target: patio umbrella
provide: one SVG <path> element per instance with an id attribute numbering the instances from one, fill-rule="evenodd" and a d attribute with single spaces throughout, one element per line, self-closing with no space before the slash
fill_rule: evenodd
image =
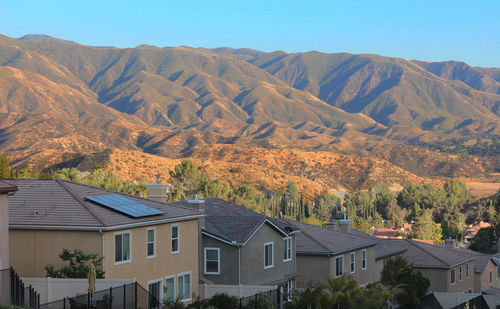
<path id="1" fill-rule="evenodd" d="M 88 291 L 92 293 L 96 291 L 96 272 L 95 267 L 93 263 L 91 263 L 90 268 L 88 274 L 88 280 L 89 286 Z"/>

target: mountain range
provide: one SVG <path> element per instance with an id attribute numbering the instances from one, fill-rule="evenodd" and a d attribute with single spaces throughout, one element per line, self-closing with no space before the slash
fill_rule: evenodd
<path id="1" fill-rule="evenodd" d="M 0 153 L 6 153 L 17 166 L 32 166 L 47 168 L 73 163 L 80 158 L 116 149 L 130 153 L 146 153 L 159 157 L 177 158 L 186 157 L 202 159 L 229 152 L 255 156 L 293 149 L 303 153 L 331 153 L 363 160 L 381 160 L 387 163 L 386 169 L 401 169 L 416 177 L 402 176 L 392 182 L 401 184 L 411 178 L 435 176 L 452 177 L 483 177 L 500 172 L 500 155 L 482 156 L 446 154 L 433 150 L 432 145 L 455 144 L 483 147 L 495 147 L 500 135 L 500 69 L 472 67 L 462 62 L 427 62 L 374 55 L 275 52 L 268 53 L 249 49 L 138 46 L 134 48 L 92 47 L 43 35 L 28 35 L 17 39 L 0 35 Z M 353 189 L 365 188 L 377 182 L 375 177 L 371 183 L 355 180 L 342 184 L 323 184 L 323 189 L 339 187 Z M 229 163 L 239 161 L 222 156 L 217 159 Z M 274 163 L 270 161 L 263 168 L 273 168 Z"/>

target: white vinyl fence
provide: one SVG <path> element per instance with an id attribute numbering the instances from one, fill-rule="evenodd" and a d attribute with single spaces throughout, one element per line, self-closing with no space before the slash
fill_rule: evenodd
<path id="1" fill-rule="evenodd" d="M 260 292 L 265 292 L 277 289 L 277 286 L 265 286 L 243 285 L 227 285 L 205 284 L 200 284 L 200 296 L 202 299 L 209 298 L 218 293 L 223 293 L 240 298 L 254 295 Z"/>
<path id="2" fill-rule="evenodd" d="M 32 286 L 40 295 L 40 304 L 60 300 L 66 297 L 72 297 L 77 295 L 86 294 L 88 291 L 88 279 L 84 279 L 52 278 L 48 277 L 46 278 L 21 278 L 26 286 Z M 135 281 L 134 279 L 96 279 L 96 291 L 104 290 L 109 288 L 131 283 Z"/>

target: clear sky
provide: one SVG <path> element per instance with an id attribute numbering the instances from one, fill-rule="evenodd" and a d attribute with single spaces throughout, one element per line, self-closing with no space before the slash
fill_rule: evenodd
<path id="1" fill-rule="evenodd" d="M 489 66 L 500 67 L 500 1 L 479 0 L 475 1 L 413 0 L 342 1 L 288 0 L 284 1 L 236 0 L 226 1 L 206 0 L 118 1 L 114 0 L 86 1 L 69 0 L 45 1 L 0 0 L 0 33 L 15 38 L 30 33 L 42 33 L 88 45 L 132 47 L 142 44 L 165 46 L 219 47 L 226 46 L 237 48 L 246 47 L 266 51 L 283 50 L 289 52 L 303 52 L 313 50 L 325 52 L 374 53 L 382 55 L 432 61 L 459 60 L 477 66 Z"/>

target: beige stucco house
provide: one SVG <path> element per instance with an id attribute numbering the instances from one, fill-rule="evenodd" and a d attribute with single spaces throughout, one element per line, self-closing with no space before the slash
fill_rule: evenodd
<path id="1" fill-rule="evenodd" d="M 8 212 L 9 214 L 8 199 L 8 195 L 13 193 L 18 190 L 16 186 L 0 180 L 0 270 L 10 267 L 9 260 L 9 226 L 8 228 L 9 219 Z"/>
<path id="2" fill-rule="evenodd" d="M 406 248 L 405 256 L 408 261 L 426 277 L 430 280 L 430 284 L 429 291 L 436 292 L 475 293 L 480 293 L 485 289 L 498 286 L 496 275 L 497 273 L 497 266 L 491 256 L 483 254 L 459 247 L 452 241 L 447 243 L 447 245 L 432 245 L 416 241 L 404 239 L 398 240 L 384 240 L 395 243 Z"/>
<path id="3" fill-rule="evenodd" d="M 22 180 L 8 181 L 18 187 L 18 194 L 9 197 L 10 214 L 10 251 L 11 263 L 22 277 L 46 277 L 45 266 L 51 264 L 57 267 L 64 265 L 58 256 L 63 248 L 82 250 L 86 253 L 97 253 L 104 257 L 103 266 L 106 278 L 135 278 L 137 282 L 160 299 L 164 297 L 175 298 L 179 297 L 185 301 L 191 300 L 193 295 L 198 296 L 198 243 L 199 219 L 205 215 L 201 212 L 187 207 L 173 206 L 163 203 L 69 181 L 59 180 Z"/>

